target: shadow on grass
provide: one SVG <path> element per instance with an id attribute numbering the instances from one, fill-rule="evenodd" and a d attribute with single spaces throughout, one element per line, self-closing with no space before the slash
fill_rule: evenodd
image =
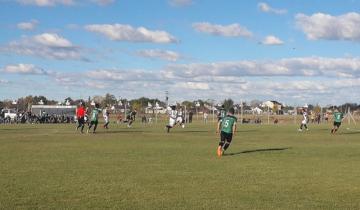
<path id="1" fill-rule="evenodd" d="M 262 152 L 280 151 L 287 150 L 287 149 L 291 149 L 291 147 L 286 147 L 282 148 L 269 148 L 263 149 L 247 150 L 239 152 L 231 153 L 226 153 L 222 156 L 231 156 L 245 154 L 249 153 Z"/>
<path id="2" fill-rule="evenodd" d="M 347 132 L 334 134 L 337 135 L 349 135 L 360 134 L 360 131 L 351 131 Z"/>
<path id="3" fill-rule="evenodd" d="M 97 131 L 97 133 L 102 134 L 107 134 L 122 133 L 147 133 L 146 131 L 134 130 L 109 130 L 107 131 Z"/>

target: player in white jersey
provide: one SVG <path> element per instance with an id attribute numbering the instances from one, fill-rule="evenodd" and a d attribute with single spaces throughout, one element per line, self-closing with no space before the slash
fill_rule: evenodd
<path id="1" fill-rule="evenodd" d="M 303 129 L 304 127 L 307 131 L 308 129 L 307 125 L 308 121 L 308 116 L 306 107 L 304 107 L 302 111 L 303 120 L 302 121 L 299 129 L 297 130 L 302 131 L 303 131 Z"/>
<path id="2" fill-rule="evenodd" d="M 167 131 L 169 133 L 171 128 L 173 128 L 175 126 L 178 114 L 176 110 L 176 106 L 174 105 L 172 105 L 172 107 L 171 105 L 169 109 L 168 107 L 169 123 L 170 124 L 166 125 Z"/>
<path id="3" fill-rule="evenodd" d="M 110 114 L 107 108 L 107 106 L 104 110 L 103 108 L 103 113 L 104 123 L 103 127 L 106 129 L 108 129 L 108 126 L 110 122 L 109 117 Z"/>
<path id="4" fill-rule="evenodd" d="M 182 109 L 181 107 L 177 113 L 176 124 L 182 125 L 180 126 L 183 128 L 185 127 L 184 120 L 184 114 Z"/>

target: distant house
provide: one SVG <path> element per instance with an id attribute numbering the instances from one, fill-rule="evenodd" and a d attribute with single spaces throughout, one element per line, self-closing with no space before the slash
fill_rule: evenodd
<path id="1" fill-rule="evenodd" d="M 252 108 L 251 110 L 253 114 L 258 114 L 258 115 L 263 113 L 263 110 L 258 107 L 254 107 L 256 108 Z"/>
<path id="2" fill-rule="evenodd" d="M 263 102 L 261 106 L 264 107 L 269 107 L 271 109 L 275 109 L 273 108 L 277 106 L 277 109 L 280 110 L 283 108 L 283 104 L 279 103 L 281 102 L 273 101 L 266 101 L 264 102 Z"/>

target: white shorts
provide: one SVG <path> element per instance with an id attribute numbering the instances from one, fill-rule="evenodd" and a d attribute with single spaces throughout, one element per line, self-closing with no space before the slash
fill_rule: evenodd
<path id="1" fill-rule="evenodd" d="M 181 117 L 177 117 L 176 122 L 177 123 L 182 123 L 183 122 L 183 118 Z"/>
<path id="2" fill-rule="evenodd" d="M 302 123 L 303 124 L 307 124 L 307 120 L 303 120 Z"/>
<path id="3" fill-rule="evenodd" d="M 170 118 L 169 121 L 169 126 L 172 127 L 176 124 L 176 120 L 174 118 Z"/>
<path id="4" fill-rule="evenodd" d="M 104 116 L 104 120 L 106 124 L 107 123 L 109 122 L 109 117 L 108 116 Z"/>

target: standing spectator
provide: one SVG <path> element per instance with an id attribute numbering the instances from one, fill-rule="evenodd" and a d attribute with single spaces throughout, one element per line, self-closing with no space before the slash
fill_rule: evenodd
<path id="1" fill-rule="evenodd" d="M 192 123 L 193 113 L 191 110 L 189 113 L 189 123 Z"/>
<path id="2" fill-rule="evenodd" d="M 207 124 L 208 116 L 208 114 L 205 110 L 203 115 L 204 121 L 204 123 Z"/>

